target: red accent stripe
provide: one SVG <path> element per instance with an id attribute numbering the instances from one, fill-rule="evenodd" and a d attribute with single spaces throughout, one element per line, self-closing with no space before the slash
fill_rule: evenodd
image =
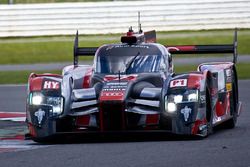
<path id="1" fill-rule="evenodd" d="M 192 128 L 191 133 L 192 135 L 196 135 L 198 132 L 199 128 L 201 125 L 205 125 L 207 122 L 206 118 L 202 119 L 204 120 L 196 120 Z"/>
<path id="2" fill-rule="evenodd" d="M 180 51 L 178 52 L 185 51 L 195 51 L 196 49 L 197 48 L 193 45 L 185 45 L 181 46 L 167 46 L 167 48 L 169 48 L 170 53 L 172 51 L 176 51 L 176 52 Z M 177 49 L 174 49 L 175 48 Z"/>
<path id="3" fill-rule="evenodd" d="M 153 125 L 158 124 L 159 120 L 159 114 L 155 114 L 151 115 L 147 115 L 146 118 L 146 125 Z"/>
<path id="4" fill-rule="evenodd" d="M 100 97 L 100 101 L 115 101 L 113 100 L 117 101 L 121 101 L 124 100 L 125 91 L 102 91 Z"/>
<path id="5" fill-rule="evenodd" d="M 80 116 L 76 118 L 76 125 L 79 126 L 88 126 L 90 121 L 90 115 L 83 115 L 85 116 Z"/>
<path id="6" fill-rule="evenodd" d="M 43 78 L 31 78 L 29 84 L 30 82 L 30 91 L 41 91 L 42 90 L 42 86 Z"/>
<path id="7" fill-rule="evenodd" d="M 89 68 L 86 73 L 83 79 L 83 88 L 89 88 L 90 86 L 90 80 L 93 70 L 92 72 L 92 68 Z"/>
<path id="8" fill-rule="evenodd" d="M 34 73 L 29 76 L 32 78 L 37 77 L 41 77 L 45 76 L 54 77 L 62 78 L 62 75 L 56 74 L 47 73 L 45 74 L 34 74 Z"/>
<path id="9" fill-rule="evenodd" d="M 25 138 L 25 136 L 23 135 L 15 135 L 17 136 L 9 137 L 1 138 L 1 140 L 24 140 Z"/>
<path id="10" fill-rule="evenodd" d="M 11 118 L 22 117 L 26 117 L 26 113 L 20 113 L 6 112 L 0 112 L 0 118 Z"/>
<path id="11" fill-rule="evenodd" d="M 188 88 L 194 88 L 199 89 L 200 87 L 200 82 L 203 77 L 203 75 L 199 74 L 190 74 L 188 78 Z"/>
<path id="12" fill-rule="evenodd" d="M 29 132 L 32 137 L 36 137 L 37 136 L 34 126 L 30 123 L 28 123 L 28 126 Z"/>

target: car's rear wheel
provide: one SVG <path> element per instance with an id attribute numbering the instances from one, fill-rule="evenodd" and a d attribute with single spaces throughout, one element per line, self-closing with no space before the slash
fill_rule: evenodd
<path id="1" fill-rule="evenodd" d="M 209 87 L 207 87 L 206 90 L 206 112 L 207 128 L 207 137 L 208 135 L 213 133 L 213 123 L 212 125 L 213 119 L 213 114 L 211 100 L 211 95 L 209 89 Z"/>
<path id="2" fill-rule="evenodd" d="M 54 138 L 51 136 L 47 136 L 49 137 L 31 137 L 32 140 L 39 143 L 44 143 L 44 144 L 53 142 Z"/>

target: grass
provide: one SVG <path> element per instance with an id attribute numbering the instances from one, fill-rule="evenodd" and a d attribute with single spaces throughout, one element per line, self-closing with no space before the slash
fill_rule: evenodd
<path id="1" fill-rule="evenodd" d="M 19 64 L 34 63 L 59 62 L 72 61 L 73 57 L 73 46 L 74 36 L 56 36 L 51 37 L 42 37 L 4 38 L 0 38 L 0 64 Z M 228 44 L 232 43 L 233 39 L 233 30 L 212 30 L 208 31 L 190 31 L 168 32 L 161 32 L 157 34 L 158 42 L 164 44 L 172 45 L 189 44 Z M 108 35 L 84 35 L 80 36 L 80 46 L 99 46 L 103 44 L 119 42 L 120 36 L 119 34 L 110 34 Z M 238 46 L 239 54 L 250 54 L 250 47 L 248 47 L 248 43 L 250 40 L 250 29 L 245 30 L 240 30 L 238 36 Z M 91 59 L 91 57 L 86 57 L 85 59 Z"/>
<path id="2" fill-rule="evenodd" d="M 0 84 L 22 84 L 27 83 L 29 75 L 30 75 L 31 71 L 0 71 L 0 75 L 1 81 L 0 79 Z M 61 71 L 57 70 L 55 71 L 36 71 L 34 72 L 39 74 L 43 73 L 50 73 L 61 74 Z"/>
<path id="3" fill-rule="evenodd" d="M 31 71 L 7 71 L 1 72 L 0 70 L 0 75 L 1 81 L 0 79 L 0 84 L 23 84 L 27 83 L 28 79 L 29 74 L 30 76 Z M 250 72 L 249 74 L 250 68 L 250 64 L 238 63 L 240 64 L 237 64 L 238 75 L 239 79 L 250 79 Z M 180 73 L 190 71 L 196 71 L 197 66 L 195 65 L 190 65 L 182 66 L 178 65 L 180 66 L 175 66 L 175 71 L 176 73 Z M 61 74 L 61 71 L 57 70 L 53 71 L 34 71 L 34 72 L 39 74 L 42 73 L 52 73 Z"/>

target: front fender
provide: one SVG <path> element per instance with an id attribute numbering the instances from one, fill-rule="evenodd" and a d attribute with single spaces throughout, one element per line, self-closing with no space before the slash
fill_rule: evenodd
<path id="1" fill-rule="evenodd" d="M 45 137 L 55 133 L 56 131 L 56 121 L 54 118 L 58 116 L 54 114 L 56 110 L 53 108 L 52 104 L 47 104 L 48 100 L 51 100 L 47 97 L 54 97 L 60 99 L 60 104 L 63 103 L 63 98 L 61 95 L 62 84 L 62 79 L 61 75 L 51 74 L 36 74 L 32 73 L 29 78 L 28 83 L 26 110 L 27 121 L 31 136 L 34 137 Z M 63 111 L 62 107 L 59 112 Z"/>
<path id="2" fill-rule="evenodd" d="M 170 79 L 167 86 L 163 99 L 164 102 L 162 115 L 161 116 L 161 124 L 165 129 L 169 130 L 173 133 L 180 134 L 187 134 L 196 135 L 202 131 L 198 129 L 206 123 L 204 119 L 206 115 L 205 110 L 205 93 L 206 79 L 204 73 L 200 72 L 193 72 L 191 73 L 178 75 Z M 172 104 L 176 107 L 175 111 L 170 112 L 169 103 L 174 103 Z M 195 95 L 195 99 L 190 98 Z M 179 97 L 173 98 L 175 96 Z M 171 101 L 170 96 L 172 99 Z"/>

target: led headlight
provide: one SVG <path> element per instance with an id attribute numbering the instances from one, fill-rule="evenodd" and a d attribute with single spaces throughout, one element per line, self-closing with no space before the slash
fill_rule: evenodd
<path id="1" fill-rule="evenodd" d="M 31 92 L 30 97 L 30 104 L 35 105 L 41 105 L 43 102 L 43 95 L 40 93 L 37 92 L 32 94 Z"/>
<path id="2" fill-rule="evenodd" d="M 177 108 L 175 103 L 169 102 L 171 103 L 167 103 L 167 111 L 170 113 L 174 113 L 175 112 Z"/>
<path id="3" fill-rule="evenodd" d="M 47 105 L 51 105 L 53 108 L 53 114 L 61 114 L 63 110 L 63 98 L 61 97 L 47 97 L 46 102 Z"/>
<path id="4" fill-rule="evenodd" d="M 188 95 L 188 101 L 197 101 L 198 99 L 198 90 L 197 93 L 192 93 Z"/>
<path id="5" fill-rule="evenodd" d="M 170 94 L 165 97 L 165 108 L 166 112 L 171 113 L 172 113 L 176 112 L 177 108 L 177 105 L 180 103 L 197 102 L 198 100 L 199 95 L 199 91 L 194 89 L 188 90 L 181 90 L 173 92 L 172 93 L 174 94 Z"/>
<path id="6" fill-rule="evenodd" d="M 165 108 L 166 112 L 170 113 L 174 113 L 177 109 L 177 107 L 174 101 L 174 97 L 172 96 L 166 96 L 165 99 Z M 179 100 L 178 98 L 177 102 Z"/>
<path id="7" fill-rule="evenodd" d="M 175 95 L 174 98 L 174 102 L 177 103 L 181 103 L 183 100 L 183 96 L 181 95 Z"/>
<path id="8" fill-rule="evenodd" d="M 53 115 L 58 115 L 62 113 L 63 111 L 63 99 L 64 98 L 60 97 L 44 96 L 42 93 L 38 92 L 32 92 L 34 93 L 30 93 L 29 100 L 30 105 L 43 105 L 52 106 L 53 110 Z"/>

